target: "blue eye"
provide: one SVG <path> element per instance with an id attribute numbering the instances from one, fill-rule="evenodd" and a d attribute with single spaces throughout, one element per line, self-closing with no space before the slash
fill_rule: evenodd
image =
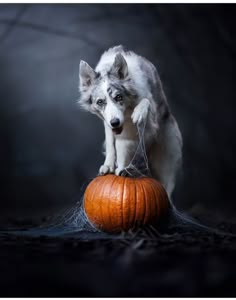
<path id="1" fill-rule="evenodd" d="M 99 98 L 96 102 L 97 105 L 102 106 L 104 104 L 104 100 L 100 99 Z"/>
<path id="2" fill-rule="evenodd" d="M 121 102 L 123 99 L 122 95 L 118 94 L 115 96 L 115 101 L 117 102 Z"/>

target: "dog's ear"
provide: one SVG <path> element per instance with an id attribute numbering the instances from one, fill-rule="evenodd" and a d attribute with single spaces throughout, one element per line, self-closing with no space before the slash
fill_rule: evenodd
<path id="1" fill-rule="evenodd" d="M 115 60 L 112 66 L 110 73 L 116 76 L 120 79 L 125 79 L 128 75 L 128 67 L 127 63 L 125 59 L 121 53 L 118 53 L 115 58 Z"/>
<path id="2" fill-rule="evenodd" d="M 90 67 L 88 63 L 82 60 L 80 61 L 79 74 L 80 84 L 80 88 L 88 88 L 93 82 L 96 77 L 96 72 L 92 69 L 94 68 Z"/>

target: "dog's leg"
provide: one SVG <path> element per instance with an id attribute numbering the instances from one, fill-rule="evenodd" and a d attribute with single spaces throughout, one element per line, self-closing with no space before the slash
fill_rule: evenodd
<path id="1" fill-rule="evenodd" d="M 145 124 L 147 120 L 147 124 L 145 132 L 145 141 L 146 145 L 151 143 L 152 141 L 155 137 L 159 129 L 159 113 L 157 112 L 156 105 L 151 95 L 149 95 L 149 98 L 143 98 L 135 108 L 131 116 L 132 122 L 137 126 L 138 126 L 142 123 L 143 124 Z"/>
<path id="2" fill-rule="evenodd" d="M 104 175 L 108 173 L 114 173 L 115 165 L 115 160 L 116 156 L 115 149 L 115 141 L 114 136 L 110 127 L 104 122 L 105 132 L 105 139 L 106 157 L 104 163 L 101 167 L 100 166 L 99 173 L 100 175 Z"/>
<path id="3" fill-rule="evenodd" d="M 116 157 L 117 167 L 115 171 L 116 176 L 117 175 L 121 175 L 121 172 L 128 166 L 131 161 L 131 160 L 133 157 L 134 152 L 137 146 L 137 141 L 134 141 L 122 139 L 116 139 Z"/>
<path id="4" fill-rule="evenodd" d="M 153 145 L 150 157 L 150 164 L 152 171 L 153 176 L 163 184 L 165 188 L 170 199 L 175 186 L 175 182 L 177 173 L 181 166 L 182 156 L 182 137 L 177 124 L 173 119 L 163 126 L 160 133 L 158 142 L 155 142 Z"/>
<path id="5" fill-rule="evenodd" d="M 149 99 L 145 98 L 143 98 L 136 107 L 135 107 L 133 112 L 131 116 L 133 123 L 138 125 L 142 123 L 140 122 L 146 121 L 150 107 L 150 103 Z"/>

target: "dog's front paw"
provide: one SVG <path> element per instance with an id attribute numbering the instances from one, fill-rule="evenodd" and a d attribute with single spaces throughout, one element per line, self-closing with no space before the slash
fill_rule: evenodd
<path id="1" fill-rule="evenodd" d="M 129 169 L 125 168 L 120 169 L 122 168 L 116 168 L 115 173 L 118 177 L 119 176 L 128 177 L 130 175 L 128 170 Z"/>
<path id="2" fill-rule="evenodd" d="M 114 168 L 111 166 L 106 165 L 102 165 L 99 170 L 99 175 L 103 175 L 107 174 L 114 173 Z"/>
<path id="3" fill-rule="evenodd" d="M 141 172 L 131 167 L 127 167 L 123 169 L 116 168 L 118 169 L 115 170 L 115 174 L 119 176 L 128 177 L 132 178 L 133 177 L 139 177 L 143 175 Z"/>
<path id="4" fill-rule="evenodd" d="M 120 168 L 118 166 L 115 170 L 115 175 L 120 176 L 121 176 L 122 171 L 123 173 L 124 168 Z"/>
<path id="5" fill-rule="evenodd" d="M 145 121 L 148 115 L 149 107 L 150 103 L 149 100 L 145 99 L 144 99 L 136 106 L 131 116 L 132 120 L 134 124 L 139 125 L 144 121 Z"/>

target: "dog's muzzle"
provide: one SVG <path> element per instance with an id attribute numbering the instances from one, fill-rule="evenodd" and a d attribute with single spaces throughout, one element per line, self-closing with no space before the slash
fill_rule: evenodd
<path id="1" fill-rule="evenodd" d="M 115 128 L 112 129 L 112 131 L 116 134 L 120 134 L 122 132 L 123 128 L 122 125 L 121 127 Z"/>
<path id="2" fill-rule="evenodd" d="M 113 118 L 110 122 L 110 123 L 112 127 L 112 129 L 115 134 L 119 134 L 121 133 L 123 128 L 122 127 L 120 123 L 120 120 L 117 118 Z"/>

